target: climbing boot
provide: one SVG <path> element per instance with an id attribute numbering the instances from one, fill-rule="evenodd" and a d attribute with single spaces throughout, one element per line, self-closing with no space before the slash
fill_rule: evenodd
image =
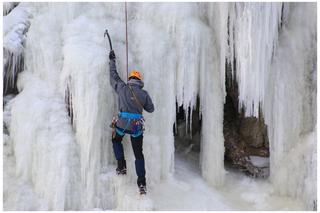
<path id="1" fill-rule="evenodd" d="M 146 186 L 144 185 L 140 185 L 139 188 L 140 195 L 145 195 L 147 191 Z"/>
<path id="2" fill-rule="evenodd" d="M 117 175 L 126 175 L 127 170 L 126 169 L 126 162 L 123 158 L 122 160 L 118 160 L 118 165 L 116 171 Z"/>
<path id="3" fill-rule="evenodd" d="M 120 168 L 118 168 L 116 169 L 117 175 L 126 175 L 126 170 L 127 172 L 126 168 L 121 168 L 123 169 Z"/>
<path id="4" fill-rule="evenodd" d="M 138 177 L 137 182 L 138 187 L 139 189 L 140 195 L 146 194 L 147 190 L 146 189 L 146 180 L 144 176 L 140 177 L 142 176 Z"/>

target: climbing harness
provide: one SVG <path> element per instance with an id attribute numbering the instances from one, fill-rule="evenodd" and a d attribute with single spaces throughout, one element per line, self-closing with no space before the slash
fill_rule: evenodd
<path id="1" fill-rule="evenodd" d="M 145 121 L 142 115 L 140 114 L 131 113 L 125 112 L 119 112 L 118 116 L 113 117 L 112 122 L 109 126 L 113 129 L 112 134 L 112 138 L 115 138 L 115 133 L 119 134 L 120 136 L 124 136 L 125 134 L 126 133 L 130 134 L 133 137 L 137 137 L 141 135 L 145 129 L 144 126 L 144 121 Z M 128 120 L 124 129 L 117 127 L 116 124 L 119 118 L 123 118 Z M 126 132 L 130 124 L 131 123 L 132 124 L 132 128 L 133 128 L 131 132 Z"/>
<path id="2" fill-rule="evenodd" d="M 142 115 L 141 114 L 125 112 L 119 112 L 118 114 L 118 118 L 128 119 L 126 125 L 124 129 L 121 129 L 117 127 L 115 127 L 115 131 L 121 136 L 125 136 L 125 132 L 128 128 L 131 123 L 133 127 L 131 134 L 129 134 L 133 137 L 137 137 L 141 135 L 143 133 L 144 129 L 144 119 Z"/>
<path id="3" fill-rule="evenodd" d="M 118 114 L 118 118 L 113 118 L 111 126 L 114 128 L 113 137 L 115 136 L 115 132 L 122 136 L 124 136 L 125 132 L 128 128 L 131 122 L 133 128 L 132 131 L 131 136 L 133 137 L 137 137 L 141 135 L 143 133 L 144 129 L 144 121 L 145 121 L 142 115 L 141 114 L 125 112 L 119 112 Z M 116 123 L 118 119 L 119 118 L 123 118 L 127 119 L 127 122 L 125 128 L 121 130 L 120 128 L 116 127 Z M 143 110 L 143 106 L 142 105 L 136 96 L 131 86 L 129 84 L 128 86 L 132 94 L 137 105 L 138 106 Z"/>

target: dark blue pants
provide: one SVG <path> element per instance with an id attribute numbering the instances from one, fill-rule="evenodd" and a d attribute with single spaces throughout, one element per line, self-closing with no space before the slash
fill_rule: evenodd
<path id="1" fill-rule="evenodd" d="M 136 173 L 138 177 L 137 182 L 138 186 L 142 185 L 146 185 L 145 173 L 146 173 L 145 169 L 145 165 L 143 151 L 143 135 L 141 135 L 137 137 L 130 137 L 131 139 L 131 143 L 135 158 L 135 165 Z M 115 134 L 112 140 L 113 147 L 114 153 L 119 165 L 119 161 L 121 166 L 122 163 L 121 162 L 125 161 L 125 159 L 122 142 L 123 136 L 120 135 L 115 132 Z"/>

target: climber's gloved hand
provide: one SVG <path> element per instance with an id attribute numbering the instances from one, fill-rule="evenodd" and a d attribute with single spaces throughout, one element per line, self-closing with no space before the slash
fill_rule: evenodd
<path id="1" fill-rule="evenodd" d="M 109 59 L 111 60 L 115 60 L 116 56 L 115 55 L 114 50 L 111 50 L 109 54 Z"/>

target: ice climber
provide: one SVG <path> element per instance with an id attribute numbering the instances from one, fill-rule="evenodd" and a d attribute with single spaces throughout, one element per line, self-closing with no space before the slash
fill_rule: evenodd
<path id="1" fill-rule="evenodd" d="M 147 91 L 142 89 L 144 85 L 141 74 L 137 71 L 134 70 L 130 72 L 127 85 L 119 76 L 116 67 L 116 59 L 114 51 L 111 50 L 109 55 L 110 63 L 109 61 L 110 71 L 110 83 L 118 95 L 118 103 L 119 111 L 117 119 L 112 120 L 114 130 L 112 136 L 112 141 L 114 153 L 117 160 L 117 167 L 116 171 L 118 175 L 126 175 L 126 162 L 123 149 L 122 141 L 124 134 L 130 134 L 132 146 L 135 158 L 135 166 L 137 177 L 137 184 L 139 188 L 140 194 L 145 194 L 146 192 L 145 164 L 143 152 L 143 119 L 142 115 L 143 109 L 150 113 L 154 111 L 154 105 Z"/>

